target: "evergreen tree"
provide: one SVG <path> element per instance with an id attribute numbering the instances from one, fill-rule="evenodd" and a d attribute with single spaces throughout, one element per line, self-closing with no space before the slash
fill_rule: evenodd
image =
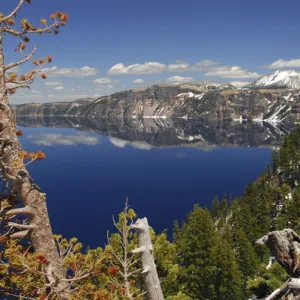
<path id="1" fill-rule="evenodd" d="M 187 219 L 184 223 L 180 231 L 176 236 L 175 245 L 176 243 L 178 260 L 180 266 L 179 277 L 179 287 L 182 292 L 194 299 L 217 299 L 216 283 L 217 267 L 217 255 L 219 243 L 219 236 L 215 229 L 213 221 L 208 211 L 195 206 L 193 211 L 188 214 Z"/>
<path id="2" fill-rule="evenodd" d="M 243 299 L 243 283 L 241 277 L 242 274 L 239 270 L 235 255 L 232 249 L 232 240 L 231 233 L 229 224 L 224 226 L 221 238 L 219 241 L 219 244 L 217 258 L 217 276 L 216 280 L 217 290 L 217 298 L 220 300 L 236 300 Z"/>
<path id="3" fill-rule="evenodd" d="M 213 217 L 218 218 L 220 215 L 221 208 L 220 206 L 220 202 L 217 195 L 216 195 L 212 202 L 211 211 L 211 213 Z"/>
<path id="4" fill-rule="evenodd" d="M 276 262 L 272 266 L 270 269 L 267 269 L 265 264 L 262 264 L 258 269 L 257 275 L 255 278 L 251 279 L 247 282 L 247 289 L 250 293 L 254 295 L 255 299 L 261 299 L 271 294 L 271 293 L 282 285 L 282 282 L 286 281 L 289 276 L 283 268 Z"/>
<path id="5" fill-rule="evenodd" d="M 295 189 L 291 200 L 287 201 L 286 207 L 286 211 L 287 227 L 291 228 L 299 232 L 300 230 L 300 188 L 298 185 Z"/>
<path id="6" fill-rule="evenodd" d="M 227 214 L 228 214 L 229 208 L 228 202 L 226 196 L 227 195 L 223 195 L 223 196 L 220 203 L 221 216 L 224 218 L 226 218 Z"/>
<path id="7" fill-rule="evenodd" d="M 258 259 L 254 249 L 248 239 L 243 229 L 238 227 L 238 228 L 234 229 L 233 232 L 233 249 L 235 249 L 236 256 L 239 268 L 242 274 L 243 275 L 241 277 L 245 288 L 248 279 L 255 274 L 258 266 Z"/>

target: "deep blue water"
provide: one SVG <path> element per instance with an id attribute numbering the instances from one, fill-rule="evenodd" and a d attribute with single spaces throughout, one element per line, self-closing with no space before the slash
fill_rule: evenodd
<path id="1" fill-rule="evenodd" d="M 175 219 L 182 221 L 195 203 L 209 207 L 213 198 L 216 194 L 231 193 L 235 196 L 241 195 L 248 182 L 257 178 L 270 160 L 271 152 L 270 148 L 215 148 L 209 151 L 186 147 L 154 148 L 145 143 L 128 143 L 93 132 L 80 132 L 75 129 L 53 128 L 23 128 L 24 135 L 20 138 L 23 148 L 29 151 L 43 150 L 47 156 L 45 160 L 35 162 L 28 167 L 36 183 L 47 195 L 47 201 L 51 220 L 54 233 L 59 233 L 68 238 L 75 236 L 86 245 L 92 246 L 103 245 L 106 241 L 106 231 L 112 229 L 112 215 L 117 216 L 123 207 L 125 197 L 129 196 L 129 204 L 137 213 L 139 217 L 147 217 L 151 226 L 158 232 L 166 228 L 171 230 Z"/>

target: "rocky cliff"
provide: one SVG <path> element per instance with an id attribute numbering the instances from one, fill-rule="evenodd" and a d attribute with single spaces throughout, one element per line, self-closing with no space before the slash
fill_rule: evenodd
<path id="1" fill-rule="evenodd" d="M 116 93 L 109 96 L 101 97 L 97 99 L 83 99 L 72 102 L 65 102 L 41 104 L 26 104 L 15 107 L 16 116 L 73 116 L 91 119 L 104 118 L 108 119 L 117 118 L 129 118 L 133 119 L 146 118 L 167 118 L 202 119 L 214 121 L 227 120 L 250 120 L 274 122 L 295 122 L 300 117 L 300 91 L 296 90 L 251 90 L 249 89 L 237 90 L 232 89 L 232 86 L 220 87 L 212 89 L 195 84 L 182 84 L 178 85 L 155 85 L 148 87 Z"/>

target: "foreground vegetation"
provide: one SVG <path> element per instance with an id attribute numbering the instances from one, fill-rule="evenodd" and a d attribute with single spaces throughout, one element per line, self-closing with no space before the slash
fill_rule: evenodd
<path id="1" fill-rule="evenodd" d="M 269 251 L 266 246 L 256 244 L 257 239 L 273 230 L 280 230 L 287 227 L 299 232 L 300 212 L 300 188 L 296 185 L 299 179 L 300 155 L 300 128 L 286 136 L 279 151 L 273 153 L 272 164 L 256 181 L 249 184 L 242 197 L 228 201 L 225 196 L 221 200 L 214 198 L 210 211 L 196 205 L 181 224 L 175 221 L 172 241 L 168 240 L 166 231 L 156 235 L 152 229 L 151 236 L 154 247 L 154 256 L 165 299 L 232 299 L 264 298 L 280 285 L 289 277 L 285 270 L 277 263 L 268 268 L 269 260 Z M 138 246 L 138 237 L 130 227 L 136 219 L 136 213 L 126 203 L 125 210 L 119 214 L 119 219 L 115 221 L 116 233 L 109 235 L 107 247 L 83 251 L 82 245 L 74 238 L 68 241 L 58 235 L 54 236 L 58 251 L 63 260 L 63 264 L 71 292 L 67 298 L 72 299 L 145 299 L 143 280 L 139 253 L 132 253 Z M 6 239 L 3 235 L 1 251 L 0 279 L 1 293 L 21 296 L 25 299 L 56 299 L 57 295 L 51 295 L 51 287 L 48 283 L 42 267 L 48 263 L 44 254 L 35 252 L 30 242 Z M 16 205 L 16 197 L 6 190 L 2 198 L 2 209 Z M 18 219 L 19 224 L 25 224 L 26 220 Z"/>

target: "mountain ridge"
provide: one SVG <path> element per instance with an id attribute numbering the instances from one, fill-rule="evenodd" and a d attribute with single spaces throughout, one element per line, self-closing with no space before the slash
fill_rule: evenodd
<path id="1" fill-rule="evenodd" d="M 274 88 L 281 89 L 299 89 L 300 87 L 300 73 L 295 70 L 277 70 L 277 71 L 261 77 L 256 80 L 252 83 L 246 86 L 246 88 L 254 89 L 261 88 L 266 88 L 270 89 Z"/>
<path id="2" fill-rule="evenodd" d="M 206 82 L 175 84 L 158 84 L 136 89 L 118 92 L 111 95 L 99 97 L 95 99 L 87 98 L 81 99 L 71 102 L 56 102 L 40 104 L 36 103 L 32 104 L 25 104 L 14 107 L 15 115 L 50 116 L 71 116 L 89 118 L 130 118 L 134 119 L 145 118 L 173 118 L 219 120 L 248 120 L 273 122 L 294 122 L 298 120 L 300 116 L 300 84 L 299 89 L 268 89 L 264 86 L 261 88 L 254 88 L 236 89 L 230 84 L 220 84 L 212 81 Z M 264 80 L 264 82 L 270 82 L 270 80 Z"/>

